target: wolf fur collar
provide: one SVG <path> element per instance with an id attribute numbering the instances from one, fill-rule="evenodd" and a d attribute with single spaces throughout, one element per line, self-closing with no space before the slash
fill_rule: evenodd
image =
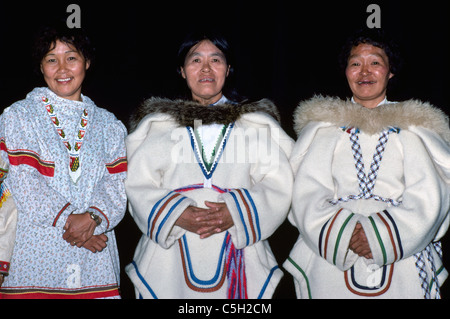
<path id="1" fill-rule="evenodd" d="M 175 100 L 154 97 L 144 101 L 141 105 L 131 117 L 130 122 L 130 132 L 135 130 L 140 121 L 147 115 L 155 113 L 164 113 L 169 115 L 181 126 L 193 126 L 195 120 L 199 120 L 205 125 L 214 123 L 221 124 L 228 124 L 237 120 L 243 115 L 247 113 L 260 112 L 265 113 L 272 117 L 280 123 L 280 118 L 279 113 L 274 103 L 267 99 L 263 99 L 255 102 L 246 102 L 239 104 L 226 104 L 216 105 L 212 107 L 204 106 L 194 101 L 180 100 L 182 99 Z"/>

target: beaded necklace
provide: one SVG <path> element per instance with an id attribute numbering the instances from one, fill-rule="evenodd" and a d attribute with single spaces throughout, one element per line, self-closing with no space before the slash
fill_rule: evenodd
<path id="1" fill-rule="evenodd" d="M 88 114 L 87 109 L 84 109 L 79 122 L 78 127 L 78 133 L 76 134 L 73 148 L 72 146 L 67 138 L 66 134 L 63 129 L 61 123 L 57 117 L 55 113 L 54 107 L 50 104 L 48 98 L 44 97 L 43 96 L 42 100 L 49 115 L 51 120 L 55 127 L 60 137 L 68 152 L 70 160 L 69 165 L 69 174 L 73 182 L 76 184 L 81 174 L 80 151 L 86 133 L 86 129 L 88 121 Z"/>

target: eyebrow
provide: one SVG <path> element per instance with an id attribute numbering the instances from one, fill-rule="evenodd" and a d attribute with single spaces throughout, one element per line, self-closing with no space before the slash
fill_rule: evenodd
<path id="1" fill-rule="evenodd" d="M 74 50 L 69 50 L 64 52 L 65 54 L 74 52 L 75 53 L 79 53 L 78 51 Z M 56 53 L 48 53 L 44 56 L 55 55 L 56 55 Z"/>
<path id="2" fill-rule="evenodd" d="M 355 55 L 350 55 L 348 59 L 349 60 L 353 58 L 361 57 L 363 55 L 359 54 L 353 54 Z M 380 58 L 383 59 L 383 56 L 380 54 L 376 53 L 372 53 L 368 55 L 371 56 L 375 56 Z"/>
<path id="3" fill-rule="evenodd" d="M 213 56 L 218 56 L 224 58 L 225 58 L 225 55 L 221 52 L 215 52 L 208 55 L 208 56 L 212 57 Z M 187 57 L 199 56 L 203 56 L 204 55 L 199 52 L 196 51 L 192 52 L 193 53 L 187 55 Z"/>

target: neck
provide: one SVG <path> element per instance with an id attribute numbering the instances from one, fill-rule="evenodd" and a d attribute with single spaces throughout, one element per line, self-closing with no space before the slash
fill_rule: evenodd
<path id="1" fill-rule="evenodd" d="M 199 103 L 204 106 L 212 105 L 213 104 L 219 101 L 222 97 L 223 96 L 221 92 L 220 94 L 217 95 L 212 97 L 206 98 L 201 97 L 193 95 L 192 97 L 194 101 L 198 102 Z"/>
<path id="2" fill-rule="evenodd" d="M 379 97 L 374 99 L 361 99 L 355 96 L 353 96 L 354 101 L 359 104 L 365 107 L 365 108 L 372 109 L 377 107 L 386 97 L 387 96 L 383 95 Z"/>

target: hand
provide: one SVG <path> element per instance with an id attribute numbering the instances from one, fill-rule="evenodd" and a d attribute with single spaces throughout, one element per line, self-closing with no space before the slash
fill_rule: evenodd
<path id="1" fill-rule="evenodd" d="M 202 208 L 190 206 L 183 212 L 175 224 L 176 225 L 188 231 L 198 234 L 202 240 L 214 234 L 222 232 L 234 225 L 231 216 L 225 203 L 215 203 L 206 201 L 205 204 L 208 208 Z"/>
<path id="2" fill-rule="evenodd" d="M 373 257 L 367 238 L 363 228 L 361 224 L 357 223 L 356 225 L 349 244 L 349 249 L 353 251 L 356 254 L 361 257 L 364 257 L 368 259 L 372 259 Z"/>
<path id="3" fill-rule="evenodd" d="M 82 247 L 85 243 L 85 242 L 91 238 L 93 234 L 96 227 L 95 221 L 90 217 L 88 212 L 81 214 L 72 214 L 68 217 L 65 225 L 63 229 L 65 230 L 63 235 L 63 239 L 73 246 Z"/>
<path id="4" fill-rule="evenodd" d="M 90 239 L 86 241 L 82 247 L 89 250 L 94 253 L 99 252 L 101 252 L 107 245 L 108 237 L 104 234 L 100 234 L 102 235 L 93 235 Z"/>

